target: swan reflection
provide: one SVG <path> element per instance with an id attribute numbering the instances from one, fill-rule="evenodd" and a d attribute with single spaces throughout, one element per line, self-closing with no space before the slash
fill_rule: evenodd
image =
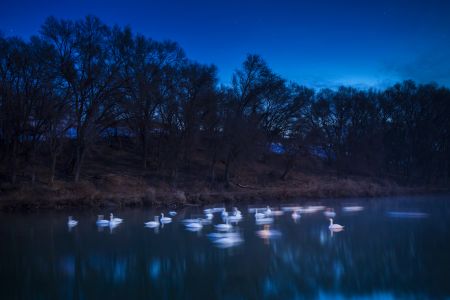
<path id="1" fill-rule="evenodd" d="M 221 248 L 227 248 L 234 247 L 240 244 L 244 241 L 240 234 L 237 232 L 227 232 L 223 233 L 219 232 L 209 233 L 208 236 L 209 238 L 216 247 Z"/>
<path id="2" fill-rule="evenodd" d="M 333 234 L 335 233 L 338 233 L 344 231 L 344 228 L 329 228 L 331 238 L 332 236 L 333 238 Z"/>
<path id="3" fill-rule="evenodd" d="M 260 237 L 264 239 L 268 239 L 277 238 L 281 236 L 281 232 L 277 230 L 274 230 L 270 229 L 270 225 L 266 224 L 263 229 L 256 232 L 256 234 Z"/>

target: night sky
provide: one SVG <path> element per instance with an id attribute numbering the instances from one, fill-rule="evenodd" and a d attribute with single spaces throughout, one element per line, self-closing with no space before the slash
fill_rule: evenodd
<path id="1" fill-rule="evenodd" d="M 325 1 L 249 0 L 211 0 L 207 1 L 191 0 L 159 1 L 152 0 L 140 1 L 113 1 L 75 0 L 71 1 L 23 0 L 0 0 L 0 30 L 7 36 L 17 35 L 26 38 L 38 32 L 46 17 L 52 15 L 59 18 L 78 19 L 90 14 L 100 17 L 106 24 L 130 25 L 133 30 L 158 40 L 169 39 L 176 41 L 183 47 L 189 57 L 202 63 L 218 65 L 220 82 L 230 84 L 232 72 L 239 67 L 247 53 L 256 53 L 261 55 L 275 72 L 290 80 L 313 87 L 335 87 L 342 84 L 364 88 L 369 87 L 382 88 L 402 79 L 411 79 L 421 82 L 433 81 L 450 87 L 450 0 L 440 1 L 388 0 L 372 1 L 349 1 L 333 0 Z"/>

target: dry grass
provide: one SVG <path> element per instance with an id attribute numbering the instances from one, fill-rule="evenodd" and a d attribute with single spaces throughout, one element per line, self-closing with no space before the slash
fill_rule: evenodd
<path id="1" fill-rule="evenodd" d="M 341 178 L 331 175 L 318 163 L 313 161 L 301 163 L 302 168 L 293 170 L 286 180 L 279 180 L 282 172 L 280 158 L 274 157 L 252 164 L 240 162 L 238 171 L 234 170 L 233 184 L 228 188 L 219 180 L 225 166 L 219 163 L 216 170 L 219 179 L 212 185 L 208 178 L 209 162 L 202 159 L 199 154 L 187 170 L 180 170 L 176 182 L 163 172 L 156 170 L 143 170 L 138 159 L 126 152 L 102 148 L 94 153 L 87 162 L 82 181 L 76 184 L 69 179 L 55 181 L 54 185 L 49 185 L 43 180 L 32 186 L 22 177 L 22 184 L 15 186 L 5 183 L 0 184 L 0 209 L 56 209 L 68 207 L 131 206 L 147 206 L 154 205 L 163 206 L 200 205 L 217 202 L 227 202 L 273 200 L 283 201 L 295 198 L 354 197 L 370 197 L 415 192 L 417 191 L 401 187 L 390 181 L 366 177 L 354 177 Z M 40 179 L 45 178 L 46 172 L 42 169 Z"/>

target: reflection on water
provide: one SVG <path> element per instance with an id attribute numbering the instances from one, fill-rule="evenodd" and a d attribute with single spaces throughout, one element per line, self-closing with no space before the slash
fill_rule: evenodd
<path id="1" fill-rule="evenodd" d="M 325 201 L 319 205 L 284 207 L 280 211 L 274 204 L 271 209 L 271 223 L 256 225 L 255 213 L 263 213 L 267 206 L 261 205 L 261 211 L 240 206 L 242 220 L 228 231 L 216 231 L 214 225 L 222 222 L 221 209 L 214 213 L 212 221 L 201 221 L 201 230 L 189 232 L 180 220 L 204 218 L 203 208 L 180 210 L 171 222 L 151 229 L 144 226 L 150 216 L 159 215 L 159 211 L 126 210 L 119 213 L 125 222 L 116 227 L 96 227 L 97 213 L 70 212 L 79 222 L 76 227 L 67 228 L 67 213 L 7 214 L 0 215 L 0 299 L 93 299 L 106 298 L 191 299 L 326 298 L 444 298 L 450 296 L 450 286 L 447 281 L 450 276 L 450 197 L 430 197 L 367 199 L 356 200 L 354 206 L 364 206 L 364 210 L 345 211 L 338 200 Z M 329 230 L 329 219 L 325 214 L 326 210 L 336 212 L 335 222 L 346 226 L 344 231 Z M 300 212 L 301 218 L 291 218 L 294 211 Z"/>

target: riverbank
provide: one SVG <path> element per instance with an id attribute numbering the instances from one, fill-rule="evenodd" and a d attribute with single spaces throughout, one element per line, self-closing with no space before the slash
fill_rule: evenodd
<path id="1" fill-rule="evenodd" d="M 374 197 L 407 194 L 414 194 L 438 191 L 425 188 L 403 187 L 386 180 L 377 180 L 366 178 L 340 178 L 329 176 L 298 175 L 287 181 L 280 181 L 267 185 L 245 185 L 234 183 L 229 187 L 216 189 L 200 184 L 175 188 L 165 185 L 152 186 L 142 179 L 129 176 L 109 175 L 99 177 L 94 180 L 77 183 L 65 182 L 57 182 L 51 186 L 43 184 L 32 186 L 28 185 L 17 187 L 3 185 L 0 197 L 0 211 L 21 211 L 45 209 L 55 210 L 72 208 L 89 209 L 103 207 L 167 207 L 176 208 L 186 206 L 198 206 L 216 203 L 227 203 L 275 201 L 285 202 L 294 199 L 310 199 L 356 197 Z"/>

